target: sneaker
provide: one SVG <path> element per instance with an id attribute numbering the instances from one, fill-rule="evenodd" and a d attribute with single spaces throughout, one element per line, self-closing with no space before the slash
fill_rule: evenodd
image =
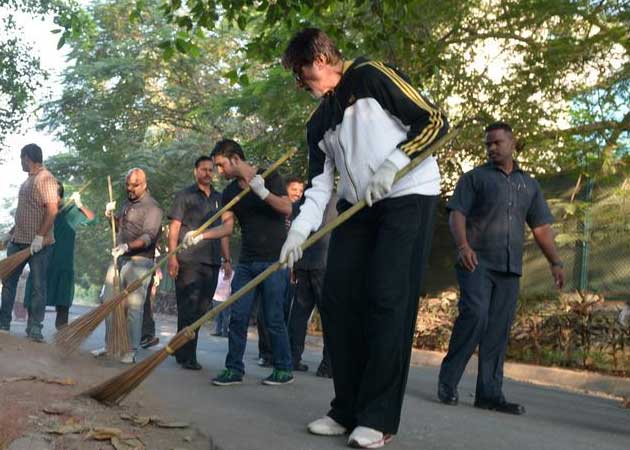
<path id="1" fill-rule="evenodd" d="M 325 416 L 308 424 L 307 428 L 310 433 L 318 435 L 324 435 L 329 436 L 342 435 L 346 433 L 346 428 L 344 427 L 329 416 Z"/>
<path id="2" fill-rule="evenodd" d="M 380 448 L 391 441 L 394 435 L 389 434 L 385 434 L 380 431 L 367 427 L 357 426 L 350 435 L 348 441 L 348 446 L 355 448 L 366 448 L 370 449 L 375 448 Z"/>
<path id="3" fill-rule="evenodd" d="M 144 338 L 140 341 L 140 346 L 144 349 L 157 345 L 160 341 L 158 337 L 154 336 L 148 336 Z"/>
<path id="4" fill-rule="evenodd" d="M 319 377 L 328 378 L 332 378 L 332 370 L 330 369 L 328 365 L 327 365 L 322 362 L 319 366 L 316 372 L 316 376 Z"/>
<path id="5" fill-rule="evenodd" d="M 239 373 L 231 369 L 226 368 L 217 376 L 211 380 L 211 384 L 218 386 L 225 386 L 238 384 L 242 383 L 243 376 Z"/>
<path id="6" fill-rule="evenodd" d="M 127 352 L 120 358 L 120 362 L 124 364 L 133 364 L 136 362 L 135 357 L 135 352 Z"/>
<path id="7" fill-rule="evenodd" d="M 272 365 L 272 361 L 266 358 L 262 357 L 258 359 L 257 364 L 262 367 L 271 367 Z"/>
<path id="8" fill-rule="evenodd" d="M 286 370 L 274 369 L 271 374 L 261 382 L 266 385 L 283 385 L 292 383 L 294 380 L 294 378 L 291 371 Z"/>
<path id="9" fill-rule="evenodd" d="M 108 353 L 106 347 L 102 347 L 91 351 L 89 352 L 95 357 L 100 357 Z"/>
<path id="10" fill-rule="evenodd" d="M 44 338 L 42 334 L 40 333 L 33 333 L 35 332 L 28 334 L 28 338 L 32 341 L 35 342 L 40 343 L 44 342 Z"/>
<path id="11" fill-rule="evenodd" d="M 300 361 L 293 363 L 293 369 L 294 371 L 303 372 L 307 372 L 309 368 L 309 366 L 305 364 Z"/>

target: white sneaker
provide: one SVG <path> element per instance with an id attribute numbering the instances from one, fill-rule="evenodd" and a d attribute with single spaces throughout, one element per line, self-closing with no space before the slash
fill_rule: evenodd
<path id="1" fill-rule="evenodd" d="M 127 352 L 121 357 L 120 362 L 124 364 L 134 364 L 135 362 L 135 352 Z"/>
<path id="2" fill-rule="evenodd" d="M 90 351 L 90 353 L 95 357 L 99 357 L 104 355 L 107 353 L 107 349 L 104 347 Z"/>
<path id="3" fill-rule="evenodd" d="M 366 448 L 371 449 L 376 448 L 380 448 L 391 441 L 393 437 L 391 434 L 384 434 L 377 430 L 367 427 L 357 426 L 350 435 L 348 441 L 348 446 L 355 448 Z"/>
<path id="4" fill-rule="evenodd" d="M 334 436 L 335 435 L 343 435 L 347 431 L 345 427 L 338 423 L 329 416 L 325 416 L 310 423 L 309 423 L 307 427 L 309 432 L 313 434 L 320 435 Z"/>

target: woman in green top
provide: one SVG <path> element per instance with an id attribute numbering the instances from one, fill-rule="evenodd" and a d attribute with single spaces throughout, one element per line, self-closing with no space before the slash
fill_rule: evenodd
<path id="1" fill-rule="evenodd" d="M 55 241 L 48 269 L 46 282 L 47 286 L 46 297 L 46 305 L 56 307 L 56 316 L 55 325 L 57 329 L 68 323 L 69 308 L 72 304 L 74 295 L 74 254 L 76 230 L 79 225 L 95 223 L 95 214 L 81 203 L 80 193 L 76 192 L 70 197 L 71 201 L 68 206 L 62 208 L 64 189 L 62 184 L 58 181 L 58 191 L 60 208 L 54 223 L 54 237 Z M 26 288 L 24 303 L 27 311 L 30 307 L 31 281 L 29 276 Z"/>

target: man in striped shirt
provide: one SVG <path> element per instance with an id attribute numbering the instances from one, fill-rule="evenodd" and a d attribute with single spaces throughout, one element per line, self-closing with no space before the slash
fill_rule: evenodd
<path id="1" fill-rule="evenodd" d="M 440 176 L 436 159 L 430 156 L 394 185 L 395 174 L 446 132 L 448 127 L 445 116 L 413 87 L 405 75 L 388 65 L 362 57 L 346 62 L 329 37 L 320 30 L 311 28 L 294 35 L 283 56 L 283 65 L 292 71 L 299 85 L 321 101 L 306 125 L 309 149 L 309 182 L 299 216 L 293 222 L 279 259 L 291 266 L 303 255 L 300 246 L 310 233 L 318 229 L 338 175 L 337 192 L 340 198 L 336 209 L 341 213 L 363 199 L 370 205 L 332 232 L 323 292 L 321 313 L 331 356 L 335 395 L 328 415 L 309 424 L 311 433 L 330 435 L 351 431 L 348 444 L 355 447 L 376 448 L 385 445 L 398 430 L 408 370 L 422 276 L 429 252 L 440 185 Z"/>
<path id="2" fill-rule="evenodd" d="M 28 310 L 27 336 L 38 343 L 43 341 L 42 330 L 46 304 L 46 275 L 54 241 L 53 226 L 58 209 L 57 180 L 43 165 L 43 157 L 41 148 L 35 144 L 29 144 L 21 149 L 21 159 L 22 169 L 28 173 L 28 178 L 20 187 L 17 209 L 15 215 L 15 223 L 7 250 L 8 256 L 30 247 L 31 256 L 28 261 L 32 280 L 31 305 Z M 26 263 L 25 260 L 2 285 L 2 304 L 0 308 L 0 332 L 9 332 L 18 281 Z"/>

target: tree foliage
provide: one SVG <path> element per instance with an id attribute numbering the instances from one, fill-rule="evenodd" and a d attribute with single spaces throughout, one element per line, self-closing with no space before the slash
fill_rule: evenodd
<path id="1" fill-rule="evenodd" d="M 32 107 L 37 106 L 36 95 L 38 90 L 49 79 L 46 71 L 42 69 L 39 59 L 33 55 L 33 49 L 24 32 L 17 24 L 15 18 L 15 13 L 22 13 L 37 17 L 43 17 L 48 14 L 54 14 L 55 22 L 62 27 L 54 31 L 61 34 L 63 40 L 69 35 L 77 35 L 81 34 L 80 19 L 81 11 L 73 0 L 0 0 L 0 153 L 4 148 L 4 142 L 7 135 L 18 131 L 31 111 Z M 64 44 L 61 39 L 59 47 Z"/>
<path id="2" fill-rule="evenodd" d="M 103 178 L 110 174 L 120 188 L 125 172 L 134 165 L 146 168 L 152 193 L 168 208 L 173 191 L 190 182 L 191 162 L 223 136 L 242 141 L 249 157 L 259 164 L 275 159 L 290 146 L 305 147 L 304 124 L 316 104 L 307 94 L 295 90 L 293 79 L 279 64 L 279 58 L 292 34 L 305 26 L 319 26 L 334 38 L 348 59 L 364 54 L 396 65 L 409 75 L 413 83 L 445 110 L 452 123 L 463 125 L 459 140 L 439 156 L 448 187 L 465 165 L 483 160 L 482 126 L 498 118 L 512 123 L 520 139 L 522 165 L 536 172 L 552 172 L 560 170 L 597 171 L 613 170 L 627 151 L 630 126 L 628 80 L 630 69 L 629 11 L 623 1 L 551 0 L 411 0 L 321 0 L 221 0 L 101 0 L 90 5 L 85 12 L 60 18 L 61 44 L 71 48 L 62 97 L 46 105 L 43 126 L 55 132 L 71 151 L 49 163 L 61 178 L 78 184 L 92 178 L 98 180 L 87 196 L 95 205 L 104 202 Z M 287 173 L 304 173 L 306 158 L 304 151 L 290 163 Z M 90 247 L 95 261 L 105 256 L 106 239 Z"/>

